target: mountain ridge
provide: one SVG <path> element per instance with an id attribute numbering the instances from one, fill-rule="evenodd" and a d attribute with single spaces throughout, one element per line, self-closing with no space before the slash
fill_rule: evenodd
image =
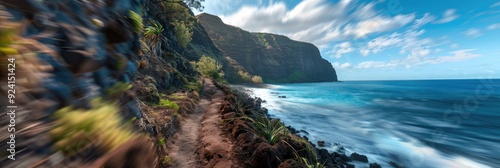
<path id="1" fill-rule="evenodd" d="M 338 81 L 335 70 L 330 62 L 321 57 L 319 50 L 314 44 L 293 40 L 286 36 L 282 35 L 267 33 L 252 33 L 235 26 L 225 24 L 222 19 L 214 15 L 203 13 L 196 16 L 203 27 L 211 39 L 218 49 L 234 60 L 251 74 L 261 76 L 266 83 L 292 83 L 315 82 L 327 82 Z"/>

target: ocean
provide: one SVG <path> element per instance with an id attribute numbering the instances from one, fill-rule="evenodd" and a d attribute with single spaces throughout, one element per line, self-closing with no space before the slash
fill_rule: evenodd
<path id="1" fill-rule="evenodd" d="M 330 151 L 344 150 L 348 156 L 353 152 L 367 155 L 370 163 L 376 162 L 385 167 L 391 167 L 388 162 L 392 161 L 406 167 L 439 168 L 447 167 L 454 168 L 467 168 L 496 167 L 500 166 L 500 80 L 492 79 L 483 79 L 479 80 L 417 80 L 395 81 L 350 81 L 342 82 L 268 85 L 263 88 L 245 86 L 253 95 L 261 98 L 267 102 L 261 104 L 268 109 L 270 115 L 299 130 L 305 130 L 300 134 L 307 136 L 312 143 L 322 140 L 328 143 L 324 148 Z M 357 163 L 357 167 L 363 167 L 368 165 Z M 285 95 L 287 98 L 278 98 Z"/>

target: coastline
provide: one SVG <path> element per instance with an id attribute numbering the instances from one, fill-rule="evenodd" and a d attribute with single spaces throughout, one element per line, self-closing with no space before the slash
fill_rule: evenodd
<path id="1" fill-rule="evenodd" d="M 314 148 L 315 157 L 317 158 L 317 162 L 321 164 L 325 167 L 345 167 L 349 168 L 358 167 L 364 167 L 377 168 L 382 166 L 375 162 L 370 163 L 369 158 L 361 153 L 353 152 L 349 155 L 346 154 L 344 147 L 339 144 L 335 142 L 324 142 L 326 141 L 311 142 L 309 139 L 309 133 L 304 130 L 300 130 L 296 129 L 289 124 L 284 123 L 291 136 L 298 138 L 302 141 L 304 141 Z M 236 85 L 230 85 L 230 88 L 234 90 L 231 92 L 244 92 L 248 99 L 254 102 L 252 107 L 263 114 L 270 120 L 276 120 L 280 121 L 280 118 L 274 118 L 269 115 L 268 110 L 261 104 L 266 103 L 266 100 L 262 99 L 255 94 L 251 88 L 272 88 L 272 85 L 268 84 L 240 84 Z M 338 145 L 338 150 L 330 152 L 322 147 L 325 147 L 325 143 Z M 391 161 L 390 164 L 394 167 L 402 167 Z M 222 109 L 223 114 L 225 109 Z"/>

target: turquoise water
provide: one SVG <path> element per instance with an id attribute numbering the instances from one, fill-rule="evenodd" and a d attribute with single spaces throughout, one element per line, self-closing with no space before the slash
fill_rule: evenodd
<path id="1" fill-rule="evenodd" d="M 254 95 L 268 101 L 262 105 L 267 108 L 271 116 L 279 118 L 288 125 L 307 131 L 309 139 L 313 142 L 323 140 L 327 142 L 329 151 L 337 151 L 340 146 L 344 147 L 346 153 L 356 152 L 367 155 L 370 162 L 377 162 L 385 167 L 389 167 L 388 162 L 393 161 L 407 167 L 451 167 L 463 168 L 496 167 L 500 166 L 500 80 L 484 79 L 482 80 L 430 80 L 408 81 L 362 81 L 327 83 L 268 85 L 268 88 L 250 88 Z M 284 95 L 288 98 L 277 98 Z"/>

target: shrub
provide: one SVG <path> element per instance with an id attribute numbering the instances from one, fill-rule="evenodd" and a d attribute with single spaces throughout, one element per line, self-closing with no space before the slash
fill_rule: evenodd
<path id="1" fill-rule="evenodd" d="M 251 79 L 252 82 L 255 83 L 263 83 L 262 77 L 258 76 L 253 76 Z"/>
<path id="2" fill-rule="evenodd" d="M 246 83 L 251 82 L 251 78 L 252 78 L 250 74 L 247 72 L 242 71 L 238 71 L 238 74 L 241 79 L 241 82 Z"/>
<path id="3" fill-rule="evenodd" d="M 254 75 L 256 76 L 252 76 L 247 72 L 246 72 L 239 70 L 241 71 L 238 71 L 239 78 L 239 82 L 244 83 L 263 83 L 262 78 L 260 76 Z"/>
<path id="4" fill-rule="evenodd" d="M 164 30 L 163 26 L 159 23 L 156 21 L 152 21 L 150 26 L 147 26 L 145 29 L 144 35 L 143 37 L 151 44 L 155 45 L 159 43 L 159 42 L 162 38 L 162 33 Z"/>
<path id="5" fill-rule="evenodd" d="M 289 132 L 287 128 L 283 123 L 278 120 L 274 119 L 270 119 L 266 116 L 262 115 L 256 115 L 255 118 L 246 117 L 246 119 L 250 120 L 251 122 L 251 127 L 254 131 L 255 134 L 266 139 L 268 143 L 273 144 L 274 144 L 281 141 L 282 137 L 283 137 L 289 134 Z"/>
<path id="6" fill-rule="evenodd" d="M 158 102 L 158 106 L 163 106 L 171 109 L 178 110 L 179 108 L 178 104 L 169 100 L 165 99 L 161 99 L 159 103 Z"/>
<path id="7" fill-rule="evenodd" d="M 173 23 L 174 27 L 174 31 L 180 45 L 184 47 L 188 44 L 190 43 L 192 36 L 193 32 L 191 30 L 184 22 L 185 21 L 176 21 L 174 22 Z"/>
<path id="8" fill-rule="evenodd" d="M 143 21 L 142 16 L 138 14 L 133 11 L 130 10 L 129 13 L 130 18 L 132 21 L 132 23 L 134 27 L 134 31 L 137 33 L 141 32 L 143 29 Z"/>
<path id="9" fill-rule="evenodd" d="M 203 76 L 218 80 L 223 78 L 224 74 L 221 70 L 222 69 L 222 65 L 220 64 L 214 59 L 207 56 L 202 56 L 198 62 L 196 62 L 196 68 Z"/>
<path id="10" fill-rule="evenodd" d="M 94 146 L 104 151 L 111 151 L 136 136 L 131 130 L 125 128 L 121 125 L 122 121 L 118 113 L 119 108 L 111 104 L 103 102 L 99 99 L 97 99 L 92 102 L 92 108 L 87 110 L 79 109 L 75 109 L 71 107 L 67 107 L 59 110 L 53 114 L 55 118 L 55 127 L 50 132 L 56 141 L 54 145 L 55 148 L 62 151 L 67 154 L 74 154 L 87 147 Z"/>

